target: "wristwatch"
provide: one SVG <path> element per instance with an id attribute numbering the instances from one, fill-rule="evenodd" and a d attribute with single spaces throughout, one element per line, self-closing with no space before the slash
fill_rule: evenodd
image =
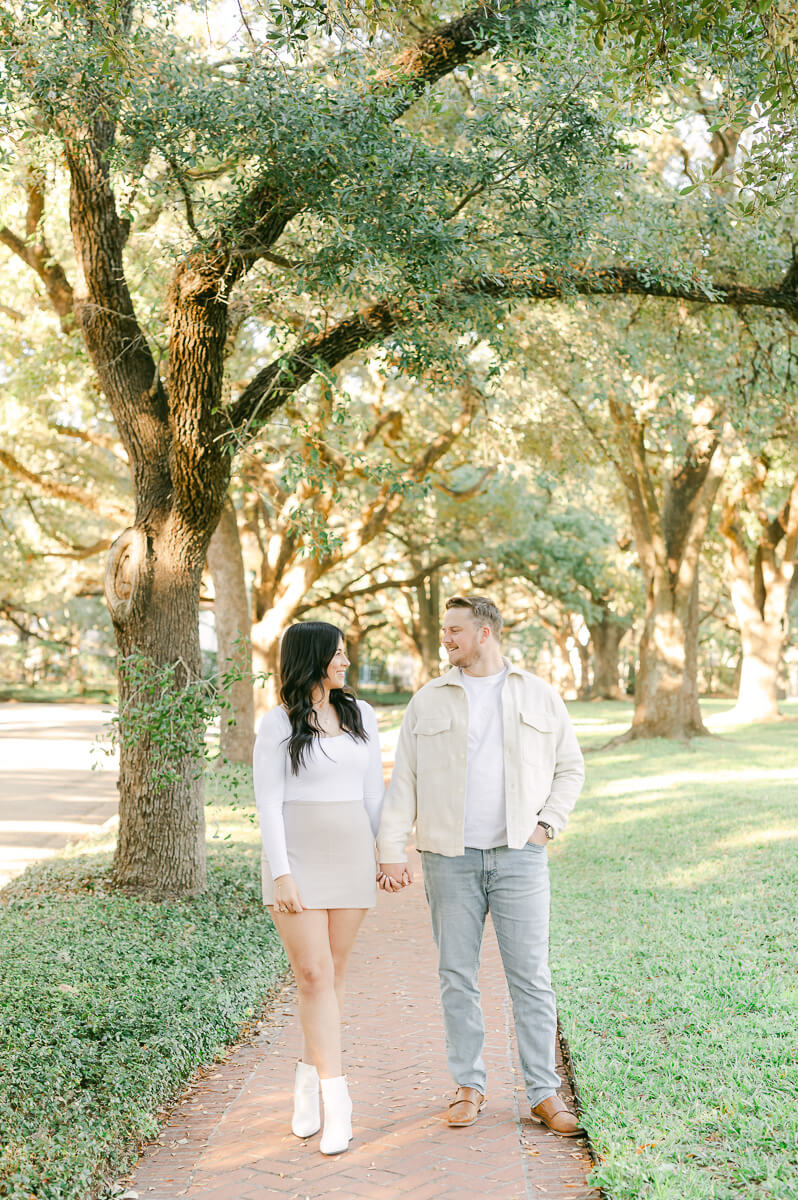
<path id="1" fill-rule="evenodd" d="M 553 828 L 547 823 L 542 821 L 538 821 L 538 825 L 543 829 L 546 835 L 547 839 L 552 840 L 555 835 Z"/>

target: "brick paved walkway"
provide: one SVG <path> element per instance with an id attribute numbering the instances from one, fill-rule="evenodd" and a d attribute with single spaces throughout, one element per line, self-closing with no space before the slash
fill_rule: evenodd
<path id="1" fill-rule="evenodd" d="M 348 1153 L 326 1159 L 318 1150 L 318 1136 L 300 1142 L 289 1131 L 292 1076 L 301 1045 L 293 989 L 287 985 L 253 1038 L 196 1082 L 140 1161 L 130 1185 L 142 1200 L 252 1200 L 281 1197 L 297 1200 L 379 1198 L 383 1200 L 459 1200 L 480 1196 L 501 1200 L 598 1200 L 599 1193 L 584 1183 L 591 1164 L 583 1140 L 559 1138 L 529 1120 L 516 1057 L 509 1003 L 492 928 L 488 923 L 481 975 L 487 1032 L 488 1106 L 475 1126 L 450 1131 L 442 1119 L 453 1089 L 445 1061 L 434 954 L 419 869 L 412 887 L 393 897 L 379 892 L 378 908 L 367 917 L 352 956 L 344 1034 L 345 1065 L 354 1102 L 354 1140 Z"/>

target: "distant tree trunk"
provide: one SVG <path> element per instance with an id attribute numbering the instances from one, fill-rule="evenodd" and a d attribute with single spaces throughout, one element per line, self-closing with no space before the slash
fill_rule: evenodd
<path id="1" fill-rule="evenodd" d="M 651 592 L 639 649 L 640 655 L 634 695 L 635 705 L 632 729 L 634 737 L 689 738 L 707 733 L 699 709 L 697 679 L 698 598 L 698 573 L 696 565 L 693 572 L 690 592 L 687 598 L 675 596 L 672 588 L 667 586 Z"/>
<path id="2" fill-rule="evenodd" d="M 347 626 L 345 630 L 347 655 L 350 663 L 347 673 L 347 684 L 357 691 L 359 683 L 361 664 L 361 655 L 363 639 L 365 631 L 356 616 Z"/>
<path id="3" fill-rule="evenodd" d="M 759 614 L 749 609 L 745 603 L 735 603 L 735 610 L 741 626 L 742 662 L 738 695 L 734 710 L 734 714 L 748 721 L 759 721 L 779 718 L 779 675 L 782 664 L 785 638 L 783 624 L 763 620 Z"/>
<path id="4" fill-rule="evenodd" d="M 577 693 L 577 698 L 581 700 L 588 699 L 592 694 L 593 686 L 590 672 L 591 658 L 590 647 L 589 643 L 584 644 L 577 636 L 576 641 L 576 646 L 580 662 L 580 678 Z"/>
<path id="5" fill-rule="evenodd" d="M 256 718 L 267 710 L 276 706 L 279 702 L 279 691 L 280 685 L 279 670 L 280 640 L 279 635 L 268 641 L 262 639 L 256 643 L 253 625 L 253 638 L 252 642 L 253 664 L 256 673 L 263 676 L 262 683 L 254 689 L 253 700 Z"/>
<path id="6" fill-rule="evenodd" d="M 559 622 L 543 613 L 538 613 L 538 619 L 543 628 L 549 633 L 554 644 L 552 659 L 553 664 L 558 664 L 557 669 L 553 672 L 557 677 L 553 684 L 564 694 L 576 697 L 578 693 L 578 687 L 568 644 L 573 635 L 569 616 L 559 617 Z"/>
<path id="7" fill-rule="evenodd" d="M 644 428 L 628 403 L 612 398 L 610 412 L 625 453 L 613 460 L 626 490 L 637 553 L 646 584 L 646 606 L 635 692 L 635 712 L 627 738 L 686 738 L 707 733 L 699 709 L 697 679 L 698 611 L 698 563 L 707 525 L 727 461 L 728 451 L 714 427 L 718 415 L 709 405 L 697 404 L 683 460 L 666 476 L 661 502 L 657 497 L 655 484 L 648 464 Z"/>
<path id="8" fill-rule="evenodd" d="M 438 568 L 433 568 L 427 574 L 423 565 L 413 560 L 414 578 L 418 581 L 411 587 L 402 587 L 399 592 L 404 601 L 403 609 L 398 608 L 386 594 L 383 600 L 385 610 L 390 613 L 394 627 L 403 645 L 413 659 L 413 692 L 440 675 L 440 573 Z"/>
<path id="9" fill-rule="evenodd" d="M 434 570 L 414 588 L 416 603 L 417 619 L 414 623 L 414 637 L 418 650 L 414 675 L 414 691 L 440 674 L 440 574 L 438 570 Z"/>
<path id="10" fill-rule="evenodd" d="M 231 706 L 230 710 L 223 710 L 220 717 L 220 748 L 222 760 L 240 763 L 251 763 L 254 744 L 254 701 L 252 679 L 252 660 L 250 636 L 250 615 L 242 553 L 235 508 L 228 498 L 208 549 L 208 566 L 213 578 L 218 670 L 220 685 L 225 672 L 232 670 L 241 673 L 241 679 L 233 682 L 226 697 Z"/>
<path id="11" fill-rule="evenodd" d="M 253 589 L 254 620 L 251 631 L 253 658 L 256 671 L 267 675 L 264 685 L 255 689 L 255 709 L 258 714 L 277 704 L 279 691 L 279 648 L 282 635 L 286 628 L 297 620 L 311 586 L 326 568 L 317 559 L 309 558 L 284 570 L 275 570 L 264 555 L 261 565 L 261 580 Z"/>
<path id="12" fill-rule="evenodd" d="M 602 607 L 601 618 L 586 621 L 590 635 L 592 651 L 593 678 L 589 696 L 594 699 L 625 699 L 619 680 L 620 676 L 619 656 L 621 642 L 630 625 L 628 619 L 619 618 L 605 603 Z"/>
<path id="13" fill-rule="evenodd" d="M 798 539 L 798 475 L 793 483 L 790 495 L 777 516 L 771 520 L 761 511 L 761 535 L 752 553 L 736 508 L 739 503 L 756 497 L 764 485 L 767 469 L 763 467 L 757 479 L 750 481 L 730 494 L 724 504 L 720 528 L 726 542 L 731 596 L 741 635 L 742 659 L 738 695 L 733 714 L 746 721 L 774 720 L 779 717 L 779 679 L 788 632 L 788 610 Z M 777 562 L 777 551 L 782 545 L 782 561 Z"/>

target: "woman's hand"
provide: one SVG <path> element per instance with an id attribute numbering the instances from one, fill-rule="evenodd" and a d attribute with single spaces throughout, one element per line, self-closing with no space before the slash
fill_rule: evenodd
<path id="1" fill-rule="evenodd" d="M 377 875 L 377 879 L 381 889 L 390 892 L 395 892 L 412 883 L 412 875 L 407 863 L 386 864 L 380 863 Z"/>
<path id="2" fill-rule="evenodd" d="M 303 907 L 295 881 L 290 874 L 285 874 L 274 880 L 274 899 L 273 906 L 275 911 L 279 913 L 298 913 L 303 911 Z"/>

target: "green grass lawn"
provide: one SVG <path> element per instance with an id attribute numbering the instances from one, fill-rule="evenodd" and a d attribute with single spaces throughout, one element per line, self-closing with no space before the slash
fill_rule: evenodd
<path id="1" fill-rule="evenodd" d="M 715 736 L 683 745 L 660 741 L 626 744 L 610 750 L 595 749 L 626 727 L 631 709 L 623 704 L 574 704 L 569 706 L 587 755 L 587 783 L 566 834 L 551 847 L 553 899 L 552 962 L 562 1025 L 571 1048 L 587 1127 L 600 1162 L 593 1178 L 613 1200 L 733 1200 L 758 1197 L 791 1200 L 798 1196 L 798 936 L 798 723 L 795 704 L 784 706 L 793 715 L 777 725 L 735 726 L 728 723 L 729 703 L 712 701 L 704 711 Z"/>

